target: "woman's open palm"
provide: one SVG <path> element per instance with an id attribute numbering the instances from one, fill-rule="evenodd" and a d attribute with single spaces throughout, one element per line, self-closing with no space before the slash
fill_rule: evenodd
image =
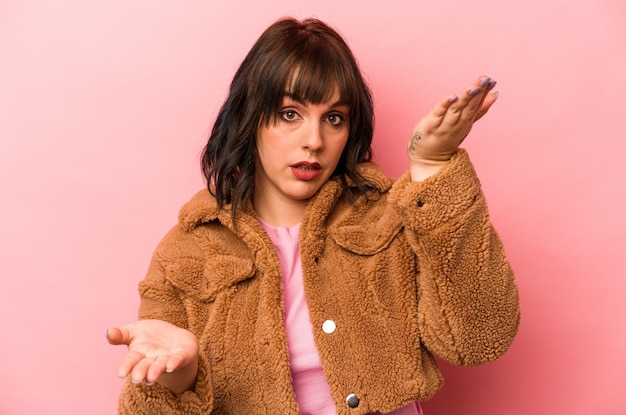
<path id="1" fill-rule="evenodd" d="M 198 341 L 195 335 L 189 331 L 162 320 L 140 320 L 134 323 L 118 328 L 111 328 L 107 330 L 107 338 L 110 343 L 116 345 L 128 345 L 128 352 L 122 361 L 118 369 L 118 376 L 125 377 L 130 375 L 133 383 L 145 382 L 149 384 L 159 380 L 162 375 L 166 377 L 176 370 L 185 368 L 190 369 L 181 372 L 187 372 L 186 378 L 190 378 L 188 374 L 191 370 L 194 380 L 198 362 Z"/>

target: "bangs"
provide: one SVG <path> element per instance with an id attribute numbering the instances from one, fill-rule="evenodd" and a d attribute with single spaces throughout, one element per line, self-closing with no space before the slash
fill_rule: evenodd
<path id="1" fill-rule="evenodd" d="M 272 120 L 282 103 L 283 98 L 287 95 L 297 101 L 318 104 L 328 102 L 337 94 L 339 104 L 350 106 L 351 112 L 359 106 L 359 93 L 361 84 L 355 74 L 358 70 L 352 63 L 353 57 L 348 53 L 337 53 L 343 49 L 313 36 L 304 39 L 281 53 L 275 55 L 266 61 L 267 67 L 262 71 L 264 75 L 260 84 L 261 88 L 256 91 L 264 95 L 262 112 L 264 121 L 268 123 Z"/>
<path id="2" fill-rule="evenodd" d="M 337 58 L 331 59 L 325 56 L 307 56 L 305 60 L 295 59 L 298 63 L 295 67 L 291 68 L 289 75 L 285 81 L 283 93 L 287 93 L 296 100 L 316 104 L 325 103 L 332 99 L 335 94 L 338 94 L 338 101 L 351 107 L 354 106 L 356 98 L 356 89 L 347 78 L 348 71 Z"/>

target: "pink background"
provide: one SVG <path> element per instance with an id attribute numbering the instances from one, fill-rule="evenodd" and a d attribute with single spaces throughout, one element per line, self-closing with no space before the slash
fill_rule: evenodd
<path id="1" fill-rule="evenodd" d="M 176 219 L 179 207 L 203 185 L 198 166 L 199 154 L 234 71 L 260 32 L 280 15 L 317 16 L 337 27 L 352 47 L 375 94 L 377 122 L 375 149 L 377 160 L 395 177 L 405 169 L 405 142 L 414 123 L 437 100 L 464 87 L 482 73 L 499 80 L 500 100 L 473 132 L 466 144 L 482 180 L 492 213 L 518 277 L 523 315 L 521 330 L 509 353 L 495 363 L 470 369 L 442 365 L 448 383 L 433 400 L 424 404 L 427 415 L 625 414 L 626 341 L 624 181 L 626 62 L 626 9 L 622 0 L 332 1 L 166 1 L 0 0 L 0 334 L 0 415 L 47 414 L 114 414 L 121 381 L 115 377 L 116 367 L 124 351 L 105 344 L 104 328 L 134 320 L 138 303 L 136 285 L 143 276 L 154 247 Z"/>

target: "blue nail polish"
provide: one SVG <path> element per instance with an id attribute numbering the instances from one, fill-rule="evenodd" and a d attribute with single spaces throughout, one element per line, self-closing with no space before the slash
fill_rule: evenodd
<path id="1" fill-rule="evenodd" d="M 151 386 L 155 383 L 153 382 L 145 382 L 145 385 L 147 386 Z"/>
<path id="2" fill-rule="evenodd" d="M 481 89 L 482 88 L 476 87 L 475 87 L 471 89 L 468 93 L 469 96 L 473 96 L 477 94 Z"/>
<path id="3" fill-rule="evenodd" d="M 490 77 L 487 77 L 483 79 L 480 83 L 480 87 L 484 87 L 486 86 L 490 83 L 491 79 Z"/>
<path id="4" fill-rule="evenodd" d="M 497 83 L 496 81 L 492 81 L 488 83 L 487 90 L 490 90 L 494 88 Z"/>
<path id="5" fill-rule="evenodd" d="M 449 99 L 449 103 L 451 104 L 457 101 L 458 101 L 458 99 L 459 97 L 455 95 L 456 96 L 454 96 Z"/>

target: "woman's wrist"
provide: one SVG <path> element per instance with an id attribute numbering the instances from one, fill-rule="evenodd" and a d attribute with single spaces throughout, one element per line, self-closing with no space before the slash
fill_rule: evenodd
<path id="1" fill-rule="evenodd" d="M 410 170 L 411 180 L 414 182 L 420 182 L 434 175 L 438 172 L 450 162 L 449 160 L 442 161 L 428 160 L 418 160 L 410 159 L 409 172 Z"/>
<path id="2" fill-rule="evenodd" d="M 189 364 L 170 373 L 164 373 L 157 379 L 157 383 L 176 394 L 180 394 L 194 388 L 196 381 L 198 370 L 198 361 L 196 358 L 196 361 Z"/>

